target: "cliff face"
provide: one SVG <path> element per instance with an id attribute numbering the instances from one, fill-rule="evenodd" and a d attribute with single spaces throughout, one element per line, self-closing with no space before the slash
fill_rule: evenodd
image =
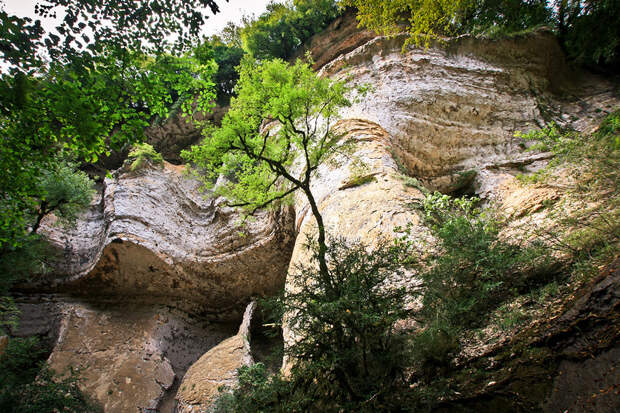
<path id="1" fill-rule="evenodd" d="M 47 338 L 54 348 L 48 362 L 60 373 L 72 366 L 81 368 L 85 390 L 104 406 L 106 412 L 131 412 L 137 407 L 172 411 L 176 389 L 190 365 L 206 352 L 233 333 L 248 301 L 253 297 L 273 294 L 282 288 L 292 249 L 293 223 L 291 210 L 264 212 L 241 227 L 241 215 L 226 206 L 224 201 L 198 191 L 198 183 L 183 174 L 183 168 L 166 163 L 163 168 L 148 167 L 132 174 L 122 169 L 105 181 L 89 210 L 84 213 L 74 229 L 67 230 L 54 226 L 53 217 L 49 217 L 41 230 L 60 251 L 53 273 L 22 289 L 24 294 L 18 300 L 23 314 L 18 335 L 36 334 Z"/>
<path id="2" fill-rule="evenodd" d="M 106 412 L 127 412 L 148 408 L 170 413 L 178 384 L 184 380 L 177 397 L 184 411 L 202 411 L 216 384 L 234 381 L 233 368 L 248 362 L 243 332 L 216 346 L 236 331 L 243 310 L 252 297 L 272 294 L 283 287 L 288 269 L 309 259 L 303 245 L 315 224 L 303 197 L 297 197 L 294 208 L 264 213 L 239 228 L 240 215 L 218 199 L 200 194 L 195 181 L 182 175 L 182 168 L 168 164 L 162 169 L 150 167 L 136 173 L 120 170 L 105 180 L 97 198 L 73 230 L 60 229 L 49 219 L 42 229 L 62 254 L 52 274 L 23 289 L 20 300 L 23 311 L 22 334 L 46 334 L 54 346 L 49 361 L 59 371 L 71 365 L 88 367 L 83 373 L 85 390 L 103 404 Z M 458 38 L 428 48 L 401 49 L 403 38 L 386 39 L 358 29 L 350 14 L 334 22 L 328 31 L 313 38 L 309 46 L 322 76 L 351 79 L 354 84 L 369 84 L 372 90 L 344 112 L 337 126 L 346 139 L 355 143 L 352 153 L 323 164 L 312 187 L 329 234 L 374 245 L 383 237 L 393 237 L 395 227 L 413 224 L 413 236 L 421 242 L 430 236 L 408 204 L 422 197 L 421 186 L 454 194 L 476 194 L 488 201 L 498 201 L 506 213 L 524 216 L 523 224 L 536 222 L 529 213 L 558 193 L 512 186 L 515 174 L 539 169 L 550 155 L 526 152 L 513 132 L 531 129 L 551 120 L 586 131 L 607 111 L 620 103 L 615 86 L 594 77 L 569 72 L 555 38 L 544 32 L 498 41 Z M 193 139 L 191 130 L 177 124 L 182 146 Z M 150 132 L 166 148 L 172 135 L 155 130 Z M 418 281 L 412 276 L 391 282 L 414 286 Z M 296 338 L 285 324 L 283 337 L 289 342 Z M 556 389 L 574 388 L 558 377 Z M 286 288 L 294 288 L 296 281 L 290 274 Z M 549 411 L 562 404 L 551 397 Z"/>
<path id="3" fill-rule="evenodd" d="M 590 76 L 571 72 L 565 64 L 562 52 L 553 36 L 543 31 L 518 38 L 495 41 L 462 37 L 428 49 L 412 48 L 401 52 L 402 39 L 373 38 L 322 66 L 321 75 L 371 86 L 370 92 L 341 114 L 344 119 L 339 125 L 346 138 L 358 142 L 353 155 L 322 167 L 313 188 L 329 235 L 373 245 L 382 237 L 393 237 L 395 227 L 412 224 L 412 238 L 418 241 L 431 240 L 429 234 L 409 205 L 422 197 L 419 187 L 456 195 L 473 194 L 500 207 L 500 213 L 516 219 L 503 236 L 521 238 L 535 229 L 551 228 L 555 222 L 545 207 L 563 196 L 563 189 L 519 185 L 514 178 L 520 173 L 536 171 L 547 163 L 550 154 L 525 151 L 526 145 L 513 133 L 538 128 L 550 121 L 581 131 L 589 131 L 601 118 L 600 114 L 618 107 L 618 91 L 613 84 Z M 523 336 L 509 339 L 510 333 L 498 344 L 466 349 L 471 354 L 463 360 L 490 359 L 520 344 L 543 348 L 549 354 L 561 354 L 544 370 L 541 359 L 517 368 L 505 361 L 504 381 L 495 392 L 490 390 L 496 383 L 491 377 L 449 406 L 446 411 L 497 411 L 502 408 L 546 410 L 581 407 L 585 411 L 615 411 L 619 406 L 608 397 L 610 382 L 619 379 L 614 367 L 598 369 L 618 348 L 606 341 L 570 361 L 571 340 L 596 340 L 596 329 L 577 332 L 573 326 L 592 323 L 583 319 L 582 305 L 598 305 L 584 298 L 578 302 L 568 300 L 556 314 L 565 323 L 543 338 L 541 325 L 525 328 Z M 299 232 L 289 269 L 287 289 L 296 289 L 295 266 L 308 260 L 305 237 L 316 233 L 314 220 L 303 197 L 298 197 L 296 205 L 296 227 Z M 599 327 L 608 335 L 618 337 L 617 319 L 611 315 L 618 301 L 610 298 L 599 313 L 604 320 Z M 358 186 L 348 184 L 360 176 L 352 164 L 356 158 L 364 162 L 369 181 Z M 290 344 L 297 338 L 294 328 L 284 318 L 284 342 Z M 395 285 L 415 286 L 418 281 L 410 273 L 409 278 L 390 280 Z M 589 285 L 579 293 L 592 298 L 602 288 L 598 285 Z M 588 372 L 589 384 L 577 384 L 576 371 L 581 368 Z M 595 403 L 581 403 L 598 390 L 606 395 Z M 502 391 L 515 393 L 515 402 L 502 399 Z M 523 383 L 542 390 L 528 395 Z M 595 355 L 597 360 L 586 364 L 587 355 Z M 284 359 L 284 371 L 288 370 L 291 361 Z M 404 174 L 416 178 L 417 182 L 402 178 Z M 612 287 L 606 286 L 604 294 L 611 294 Z M 572 377 L 562 377 L 569 370 Z M 553 347 L 547 344 L 557 339 Z"/>
<path id="4" fill-rule="evenodd" d="M 56 264 L 55 277 L 44 279 L 39 289 L 47 289 L 51 292 L 65 292 L 88 297 L 130 296 L 137 301 L 171 305 L 198 313 L 212 314 L 215 319 L 238 319 L 249 297 L 274 293 L 282 284 L 284 272 L 289 260 L 292 241 L 292 221 L 290 211 L 262 212 L 252 221 L 241 227 L 241 215 L 226 206 L 224 199 L 216 199 L 199 191 L 197 182 L 183 174 L 183 168 L 168 164 L 163 168 L 149 168 L 133 173 L 119 170 L 112 179 L 106 179 L 98 197 L 75 229 L 68 231 L 49 225 L 45 227 L 44 233 L 62 252 L 62 257 Z"/>

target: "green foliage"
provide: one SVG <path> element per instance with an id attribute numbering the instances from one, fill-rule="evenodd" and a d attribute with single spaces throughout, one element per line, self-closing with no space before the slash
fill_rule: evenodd
<path id="1" fill-rule="evenodd" d="M 504 301 L 548 281 L 546 277 L 541 277 L 532 268 L 545 263 L 544 253 L 536 244 L 526 247 L 503 242 L 498 237 L 502 224 L 490 209 L 482 210 L 476 207 L 477 198 L 454 198 L 438 193 L 427 195 L 423 203 L 424 217 L 438 243 L 437 253 L 428 256 L 421 271 L 423 304 L 418 316 L 424 327 L 414 338 L 415 363 L 423 377 L 427 379 L 449 367 L 453 358 L 459 351 L 458 337 L 465 329 L 477 327 L 484 323 L 488 314 Z"/>
<path id="2" fill-rule="evenodd" d="M 0 200 L 0 208 L 14 215 L 2 217 L 5 219 L 20 218 L 24 226 L 17 228 L 11 226 L 11 222 L 4 221 L 5 225 L 0 230 L 0 240 L 6 242 L 0 246 L 0 294 L 6 291 L 12 282 L 25 279 L 29 274 L 45 272 L 47 260 L 52 258 L 51 250 L 43 239 L 36 234 L 43 219 L 51 213 L 55 215 L 60 225 L 73 225 L 79 212 L 89 206 L 94 192 L 93 183 L 85 173 L 76 170 L 74 164 L 59 159 L 57 163 L 50 163 L 49 168 L 36 171 L 40 180 L 33 183 L 30 202 L 27 210 L 11 211 L 11 207 L 18 207 L 25 204 L 18 202 L 11 204 L 9 196 Z"/>
<path id="3" fill-rule="evenodd" d="M 581 1 L 577 0 L 560 0 L 557 19 L 559 35 L 570 57 L 580 63 L 603 66 L 613 71 L 615 66 L 620 62 L 620 0 Z"/>
<path id="4" fill-rule="evenodd" d="M 549 185 L 554 185 L 560 170 L 563 177 L 561 183 L 565 190 L 564 198 L 556 204 L 550 214 L 556 225 L 548 230 L 534 232 L 552 248 L 572 259 L 572 271 L 575 275 L 575 281 L 583 281 L 598 271 L 597 267 L 612 258 L 620 239 L 620 167 L 620 112 L 616 110 L 608 115 L 601 123 L 597 131 L 588 135 L 570 131 L 562 131 L 555 124 L 551 124 L 541 130 L 516 135 L 535 142 L 530 149 L 550 151 L 555 156 L 544 169 L 530 176 L 521 177 L 522 182 L 527 183 L 533 181 Z"/>
<path id="5" fill-rule="evenodd" d="M 16 247 L 5 245 L 0 251 L 0 275 L 0 295 L 6 294 L 13 283 L 26 280 L 33 274 L 44 274 L 48 269 L 47 263 L 54 258 L 54 252 L 44 238 L 37 234 L 30 234 L 20 239 L 20 245 Z"/>
<path id="6" fill-rule="evenodd" d="M 213 80 L 216 86 L 218 104 L 223 105 L 228 105 L 234 93 L 235 86 L 239 78 L 239 74 L 236 68 L 239 66 L 244 55 L 244 51 L 239 47 L 217 46 L 214 49 L 214 58 L 218 66 L 218 70 Z"/>
<path id="7" fill-rule="evenodd" d="M 549 171 L 559 166 L 568 169 L 574 176 L 578 178 L 575 190 L 585 192 L 595 189 L 613 189 L 616 193 L 620 187 L 620 171 L 617 167 L 620 163 L 620 111 L 616 110 L 604 119 L 596 132 L 588 136 L 572 131 L 562 131 L 554 122 L 539 130 L 533 130 L 526 133 L 517 132 L 515 136 L 535 143 L 528 149 L 551 152 L 555 156 L 546 169 L 538 173 L 539 180 L 549 179 Z"/>
<path id="8" fill-rule="evenodd" d="M 443 34 L 453 34 L 457 33 L 465 17 L 474 4 L 474 0 L 400 0 L 394 1 L 374 0 L 370 1 L 362 0 L 340 0 L 341 7 L 349 6 L 357 8 L 358 12 L 357 17 L 361 25 L 385 35 L 394 35 L 405 31 L 409 32 L 410 37 L 407 43 L 428 44 L 431 39 Z"/>
<path id="9" fill-rule="evenodd" d="M 40 203 L 37 219 L 34 225 L 33 232 L 35 232 L 42 217 L 52 212 L 59 219 L 62 224 L 66 226 L 74 224 L 77 218 L 77 214 L 90 205 L 94 191 L 93 187 L 94 183 L 84 172 L 76 170 L 74 165 L 67 163 L 59 163 L 51 170 L 43 170 L 40 184 L 42 196 Z"/>
<path id="10" fill-rule="evenodd" d="M 291 66 L 280 60 L 268 61 L 261 64 L 249 59 L 242 61 L 237 97 L 232 99 L 231 106 L 219 129 L 206 129 L 206 139 L 189 151 L 182 152 L 182 156 L 194 165 L 195 171 L 206 187 L 212 187 L 219 175 L 231 177 L 229 181 L 217 187 L 216 192 L 232 200 L 235 205 L 244 207 L 250 214 L 261 208 L 286 197 L 298 189 L 308 189 L 311 175 L 334 147 L 339 137 L 330 129 L 339 108 L 350 104 L 344 95 L 349 91 L 344 83 L 317 77 L 308 65 L 300 61 Z M 305 164 L 300 168 L 292 163 L 301 155 Z M 262 128 L 265 119 L 274 121 L 273 128 Z"/>
<path id="11" fill-rule="evenodd" d="M 296 271 L 294 291 L 287 293 L 284 302 L 290 328 L 298 340 L 285 351 L 297 362 L 292 372 L 298 388 L 303 388 L 311 400 L 321 400 L 324 406 L 336 405 L 347 409 L 373 411 L 389 405 L 392 390 L 402 376 L 407 357 L 407 335 L 395 329 L 396 322 L 411 317 L 412 311 L 406 308 L 407 294 L 405 287 L 387 286 L 388 282 L 403 276 L 403 266 L 409 259 L 408 244 L 383 243 L 370 252 L 368 247 L 362 244 L 350 244 L 342 240 L 334 240 L 329 246 L 327 253 L 329 272 L 327 276 L 319 271 L 314 263 L 299 266 Z M 319 259 L 315 252 L 313 261 Z"/>
<path id="12" fill-rule="evenodd" d="M 17 325 L 20 313 L 12 298 L 8 296 L 0 296 L 0 337 L 7 335 L 9 330 Z"/>
<path id="13" fill-rule="evenodd" d="M 102 2 L 75 0 L 40 0 L 33 4 L 35 14 L 42 17 L 64 16 L 55 30 L 45 34 L 39 21 L 32 23 L 31 19 L 12 16 L 0 10 L 1 29 L 0 34 L 0 52 L 5 61 L 20 68 L 36 67 L 42 64 L 39 56 L 43 50 L 55 61 L 61 60 L 64 64 L 75 55 L 97 56 L 105 45 L 114 45 L 120 49 L 137 50 L 147 52 L 162 51 L 171 47 L 171 34 L 177 34 L 173 44 L 178 51 L 187 48 L 197 37 L 204 22 L 207 7 L 214 14 L 220 10 L 214 0 L 200 0 L 192 2 L 181 0 L 171 0 L 164 2 L 153 0 L 142 1 L 138 6 L 132 2 L 113 0 Z"/>
<path id="14" fill-rule="evenodd" d="M 263 60 L 277 58 L 290 59 L 303 43 L 313 35 L 327 26 L 339 13 L 335 0 L 296 0 L 292 3 L 282 4 L 274 2 L 268 4 L 266 12 L 242 29 L 241 33 L 244 49 L 255 58 Z"/>
<path id="15" fill-rule="evenodd" d="M 340 0 L 340 7 L 351 6 L 358 8 L 358 19 L 361 25 L 386 35 L 393 35 L 406 31 L 410 35 L 405 45 L 412 43 L 428 45 L 430 40 L 446 35 L 456 35 L 466 33 L 478 34 L 483 33 L 492 37 L 525 31 L 544 25 L 553 27 L 569 56 L 580 63 L 600 65 L 612 70 L 620 60 L 620 0 L 587 1 L 577 0 L 399 0 L 395 1 L 375 0 Z"/>
<path id="16" fill-rule="evenodd" d="M 319 263 L 322 272 L 327 274 L 326 253 L 326 234 L 322 218 L 311 190 L 311 179 L 318 168 L 330 154 L 336 151 L 339 137 L 332 129 L 333 122 L 337 119 L 340 108 L 352 105 L 347 98 L 350 89 L 344 81 L 335 81 L 317 76 L 309 65 L 298 60 L 293 66 L 277 59 L 260 63 L 248 57 L 241 63 L 237 97 L 232 99 L 230 108 L 219 129 L 205 128 L 206 139 L 199 145 L 181 153 L 184 158 L 194 164 L 194 172 L 206 188 L 211 188 L 221 175 L 228 180 L 220 183 L 215 192 L 233 201 L 232 206 L 242 207 L 249 216 L 257 211 L 278 201 L 288 201 L 296 190 L 303 190 L 318 227 Z"/>
<path id="17" fill-rule="evenodd" d="M 359 175 L 353 176 L 346 181 L 339 189 L 345 189 L 360 186 L 371 182 L 376 181 L 375 174 L 369 174 L 365 175 Z"/>
<path id="18" fill-rule="evenodd" d="M 441 319 L 444 324 L 470 327 L 480 320 L 481 316 L 500 301 L 504 296 L 503 292 L 511 286 L 507 285 L 507 273 L 523 260 L 521 248 L 515 245 L 498 242 L 499 222 L 476 208 L 477 199 L 458 198 L 452 199 L 445 195 L 436 193 L 426 197 L 424 205 L 425 215 L 430 224 L 433 234 L 439 241 L 440 254 L 431 258 L 431 269 L 422 275 L 425 288 L 422 314 L 428 319 Z"/>
<path id="19" fill-rule="evenodd" d="M 14 338 L 9 341 L 8 347 L 0 357 L 0 411 L 26 413 L 54 412 L 58 411 L 79 413 L 96 412 L 101 411 L 90 403 L 79 389 L 77 375 L 73 372 L 65 377 L 60 377 L 45 364 L 41 360 L 45 357 L 46 352 L 36 338 L 30 338 L 24 339 Z"/>
<path id="20" fill-rule="evenodd" d="M 128 162 L 130 162 L 130 170 L 133 172 L 138 170 L 144 167 L 148 164 L 155 165 L 163 165 L 164 160 L 161 154 L 154 149 L 152 145 L 144 143 L 134 145 L 134 146 L 128 155 Z"/>
<path id="21" fill-rule="evenodd" d="M 40 57 L 36 53 L 40 40 L 44 33 L 40 21 L 33 21 L 29 18 L 23 18 L 16 16 L 10 15 L 3 10 L 0 11 L 0 51 L 4 62 L 28 68 L 34 67 L 40 65 L 41 61 Z"/>
<path id="22" fill-rule="evenodd" d="M 264 366 L 258 365 L 240 370 L 240 386 L 229 396 L 224 396 L 219 405 L 228 407 L 216 411 L 242 412 L 269 411 L 358 411 L 362 412 L 387 411 L 398 406 L 399 400 L 393 393 L 402 384 L 409 355 L 408 331 L 403 327 L 397 328 L 396 323 L 411 316 L 413 311 L 407 308 L 407 293 L 405 287 L 392 286 L 389 282 L 403 276 L 403 267 L 410 259 L 409 244 L 401 240 L 395 243 L 383 242 L 371 251 L 363 244 L 334 240 L 328 247 L 329 274 L 322 273 L 317 264 L 319 250 L 316 244 L 307 244 L 314 253 L 311 262 L 295 269 L 295 286 L 281 301 L 281 312 L 288 314 L 287 322 L 298 339 L 284 351 L 295 361 L 290 377 L 285 380 L 278 376 L 268 376 Z"/>
<path id="23" fill-rule="evenodd" d="M 360 186 L 370 182 L 376 181 L 375 177 L 376 173 L 371 173 L 370 169 L 361 159 L 357 158 L 351 162 L 349 169 L 350 171 L 350 176 L 343 184 L 339 189 L 341 190 L 354 187 Z"/>
<path id="24" fill-rule="evenodd" d="M 217 71 L 212 78 L 215 84 L 217 103 L 222 106 L 228 105 L 231 97 L 234 95 L 234 89 L 239 77 L 238 68 L 245 53 L 240 46 L 235 46 L 236 42 L 234 39 L 226 41 L 220 36 L 215 35 L 206 39 L 198 46 L 194 50 L 194 55 L 200 62 L 207 62 L 213 59 L 217 64 Z M 231 23 L 227 27 L 235 27 L 238 31 L 238 27 Z M 232 33 L 228 36 L 235 36 Z"/>
<path id="25" fill-rule="evenodd" d="M 428 195 L 429 193 L 428 189 L 416 178 L 404 175 L 399 175 L 399 177 L 403 182 L 404 185 L 408 187 L 414 188 L 420 190 L 423 194 Z"/>
<path id="26" fill-rule="evenodd" d="M 208 413 L 252 413 L 261 411 L 280 412 L 295 411 L 292 407 L 291 403 L 283 399 L 282 395 L 290 394 L 292 389 L 291 382 L 284 380 L 280 374 L 270 375 L 267 369 L 263 363 L 257 363 L 250 366 L 241 367 L 238 371 L 238 385 L 233 389 L 222 388 L 218 397 L 213 404 L 209 406 Z"/>
<path id="27" fill-rule="evenodd" d="M 61 151 L 73 158 L 93 162 L 111 149 L 120 149 L 143 138 L 145 127 L 153 116 L 166 117 L 170 105 L 177 99 L 185 100 L 183 107 L 186 112 L 193 111 L 193 103 L 201 112 L 209 108 L 214 96 L 210 79 L 216 68 L 212 60 L 204 64 L 191 57 L 180 58 L 164 55 L 154 58 L 131 52 L 111 50 L 93 60 L 74 59 L 70 65 L 53 64 L 48 67 L 44 76 L 2 75 L 0 82 L 3 97 L 0 118 L 0 133 L 4 137 L 0 152 L 0 192 L 4 195 L 0 202 L 0 247 L 6 244 L 18 245 L 29 225 L 28 218 L 39 208 L 38 200 L 42 199 L 39 182 L 43 178 L 41 171 L 55 169 L 56 153 Z"/>

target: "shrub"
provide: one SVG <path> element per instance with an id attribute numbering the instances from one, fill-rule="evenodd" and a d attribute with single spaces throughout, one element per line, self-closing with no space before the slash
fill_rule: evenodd
<path id="1" fill-rule="evenodd" d="M 36 338 L 30 338 L 24 339 L 14 338 L 9 341 L 8 347 L 0 358 L 0 411 L 19 413 L 64 412 L 81 413 L 100 412 L 81 392 L 78 385 L 79 381 L 75 372 L 63 377 L 59 376 L 42 361 L 46 354 L 45 350 Z"/>
<path id="2" fill-rule="evenodd" d="M 584 134 L 568 130 L 561 130 L 556 124 L 552 123 L 541 129 L 515 135 L 536 143 L 529 149 L 548 151 L 555 155 L 546 168 L 533 175 L 521 177 L 522 182 L 527 183 L 532 181 L 554 186 L 559 178 L 565 193 L 549 216 L 556 222 L 553 228 L 535 231 L 536 235 L 547 242 L 550 247 L 565 254 L 573 259 L 573 270 L 584 275 L 589 272 L 596 273 L 596 268 L 614 255 L 620 237 L 620 167 L 620 111 L 616 110 L 608 115 L 600 124 L 598 130 L 591 134 Z M 590 267 L 590 271 L 583 270 Z M 563 171 L 560 175 L 558 169 Z"/>
<path id="3" fill-rule="evenodd" d="M 351 244 L 341 240 L 335 240 L 330 243 L 327 256 L 330 267 L 329 276 L 325 277 L 314 266 L 302 265 L 297 268 L 295 291 L 288 293 L 284 301 L 284 308 L 289 316 L 288 322 L 291 329 L 299 338 L 286 352 L 296 363 L 293 369 L 294 383 L 314 400 L 322 400 L 325 406 L 339 406 L 346 409 L 367 410 L 382 408 L 390 403 L 390 392 L 402 378 L 408 355 L 407 336 L 404 331 L 397 331 L 394 326 L 397 321 L 409 318 L 414 313 L 406 307 L 408 294 L 404 286 L 388 285 L 394 276 L 402 276 L 403 266 L 409 259 L 408 243 L 382 243 L 370 253 L 364 244 Z"/>
<path id="4" fill-rule="evenodd" d="M 427 257 L 420 272 L 423 283 L 421 291 L 423 307 L 417 315 L 424 329 L 414 337 L 415 364 L 426 378 L 447 368 L 459 350 L 458 337 L 465 329 L 478 327 L 486 321 L 487 315 L 503 302 L 542 280 L 536 280 L 537 274 L 529 269 L 528 273 L 522 272 L 543 255 L 541 250 L 535 245 L 526 248 L 501 241 L 498 237 L 502 224 L 492 209 L 483 210 L 477 207 L 478 198 L 454 198 L 436 192 L 427 196 L 423 203 L 424 217 L 438 243 L 437 251 Z"/>
<path id="5" fill-rule="evenodd" d="M 395 329 L 396 322 L 410 317 L 413 312 L 406 307 L 407 295 L 404 287 L 389 285 L 390 278 L 402 272 L 402 266 L 409 260 L 407 242 L 383 243 L 371 252 L 362 244 L 335 240 L 329 243 L 327 254 L 330 273 L 326 276 L 316 268 L 317 254 L 315 245 L 308 245 L 314 250 L 313 259 L 308 265 L 301 265 L 296 270 L 296 287 L 279 302 L 280 312 L 286 312 L 290 328 L 299 339 L 284 350 L 295 362 L 289 377 L 285 379 L 278 375 L 269 376 L 264 366 L 260 364 L 239 370 L 239 386 L 229 395 L 222 395 L 216 404 L 220 412 L 289 411 L 368 411 L 389 410 L 399 402 L 392 392 L 402 383 L 409 356 L 408 335 L 406 329 Z"/>
<path id="6" fill-rule="evenodd" d="M 65 162 L 61 162 L 49 170 L 42 171 L 42 178 L 40 184 L 43 195 L 35 222 L 33 226 L 33 233 L 38 229 L 41 219 L 48 214 L 53 213 L 58 218 L 60 223 L 66 226 L 71 226 L 75 224 L 78 214 L 90 205 L 94 192 L 94 182 L 83 172 L 76 169 L 75 165 Z"/>
<path id="7" fill-rule="evenodd" d="M 128 156 L 128 160 L 131 161 L 130 168 L 131 172 L 136 171 L 144 167 L 148 164 L 158 165 L 162 165 L 164 161 L 162 155 L 155 150 L 150 144 L 145 143 L 141 143 L 134 146 L 130 152 Z"/>

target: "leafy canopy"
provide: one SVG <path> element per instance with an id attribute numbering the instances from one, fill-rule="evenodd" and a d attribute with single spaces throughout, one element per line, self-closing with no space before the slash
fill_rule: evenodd
<path id="1" fill-rule="evenodd" d="M 620 60 L 620 0 L 585 1 L 581 0 L 387 0 L 339 0 L 340 7 L 351 6 L 357 8 L 360 25 L 386 35 L 393 35 L 406 31 L 410 36 L 405 45 L 412 43 L 418 44 L 423 43 L 427 45 L 431 39 L 444 35 L 450 36 L 467 33 L 507 34 L 546 25 L 554 29 L 569 56 L 580 63 L 599 65 L 612 69 Z"/>
<path id="2" fill-rule="evenodd" d="M 240 78 L 237 85 L 238 96 L 231 100 L 231 106 L 219 129 L 206 129 L 204 141 L 181 154 L 193 164 L 198 176 L 207 188 L 212 188 L 220 175 L 230 178 L 216 187 L 216 192 L 232 200 L 232 204 L 244 208 L 251 214 L 277 200 L 283 199 L 299 188 L 309 193 L 311 176 L 337 143 L 339 138 L 332 129 L 340 107 L 351 105 L 346 96 L 348 89 L 345 83 L 317 77 L 309 65 L 298 60 L 293 66 L 280 60 L 266 61 L 261 64 L 247 57 L 240 66 Z"/>
<path id="3" fill-rule="evenodd" d="M 10 15 L 0 10 L 0 19 L 2 26 L 0 33 L 0 51 L 7 62 L 21 70 L 41 67 L 43 56 L 48 56 L 52 61 L 66 63 L 77 55 L 94 57 L 100 55 L 106 47 L 114 46 L 121 50 L 128 50 L 159 54 L 165 51 L 175 50 L 179 52 L 186 50 L 197 40 L 201 28 L 207 18 L 206 9 L 215 14 L 219 12 L 219 8 L 215 0 L 201 0 L 190 2 L 183 0 L 146 0 L 138 2 L 131 0 L 108 0 L 104 1 L 82 0 L 37 0 L 34 9 L 35 14 L 42 17 L 62 17 L 60 24 L 49 33 L 44 33 L 40 21 Z"/>
<path id="4" fill-rule="evenodd" d="M 267 11 L 256 20 L 247 22 L 246 26 L 241 31 L 241 36 L 244 48 L 249 54 L 258 59 L 270 59 L 275 58 L 290 59 L 295 53 L 311 36 L 325 28 L 339 13 L 335 0 L 295 0 L 285 4 L 272 2 L 267 5 Z"/>

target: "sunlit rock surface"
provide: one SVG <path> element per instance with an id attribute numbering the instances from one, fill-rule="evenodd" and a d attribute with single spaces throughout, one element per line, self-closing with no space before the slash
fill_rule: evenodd
<path id="1" fill-rule="evenodd" d="M 62 230 L 48 218 L 42 229 L 62 254 L 52 274 L 25 288 L 19 302 L 23 315 L 21 335 L 42 334 L 53 347 L 49 360 L 55 369 L 82 365 L 85 391 L 103 404 L 105 412 L 132 412 L 156 409 L 163 413 L 173 412 L 175 394 L 181 411 L 200 411 L 213 396 L 217 385 L 234 383 L 233 370 L 248 362 L 244 334 L 233 336 L 247 304 L 254 296 L 269 295 L 283 287 L 288 269 L 309 261 L 305 237 L 315 235 L 315 224 L 303 196 L 297 196 L 294 208 L 262 213 L 240 228 L 240 215 L 218 199 L 201 194 L 195 181 L 184 176 L 181 168 L 167 163 L 163 169 L 150 167 L 134 173 L 122 169 L 104 181 L 95 200 L 74 229 Z M 337 155 L 321 167 L 312 187 L 329 235 L 364 242 L 371 249 L 379 240 L 396 236 L 395 228 L 412 224 L 412 237 L 422 244 L 431 241 L 413 206 L 423 197 L 422 188 L 453 194 L 475 194 L 488 201 L 497 201 L 504 214 L 532 224 L 543 204 L 560 196 L 555 190 L 521 187 L 513 181 L 516 174 L 541 169 L 550 155 L 525 151 L 525 144 L 513 133 L 541 126 L 551 120 L 586 132 L 619 103 L 617 87 L 602 79 L 569 71 L 556 40 L 544 31 L 504 40 L 481 40 L 465 37 L 424 48 L 411 47 L 402 52 L 403 37 L 388 39 L 357 29 L 351 14 L 335 21 L 326 32 L 315 36 L 308 46 L 322 75 L 370 85 L 370 91 L 342 113 L 339 131 L 356 145 L 348 155 Z M 171 161 L 178 162 L 178 149 L 200 138 L 192 126 L 177 119 L 148 131 L 151 141 Z M 565 381 L 557 377 L 554 386 L 561 392 L 571 391 L 579 367 L 567 364 L 565 369 L 573 376 Z M 585 368 L 592 372 L 616 354 L 608 348 Z M 552 397 L 548 408 L 573 408 L 574 402 Z M 397 285 L 416 285 L 416 278 L 412 275 L 389 281 Z M 285 322 L 284 337 L 290 343 L 295 335 Z M 296 281 L 292 270 L 286 288 L 294 288 Z M 227 322 L 214 325 L 206 320 Z"/>
<path id="2" fill-rule="evenodd" d="M 76 227 L 68 230 L 54 226 L 53 216 L 46 221 L 42 230 L 59 249 L 60 255 L 51 275 L 40 277 L 35 284 L 22 287 L 27 294 L 20 304 L 23 313 L 20 335 L 35 334 L 47 336 L 52 352 L 49 359 L 52 367 L 60 372 L 71 366 L 84 368 L 80 375 L 86 393 L 102 404 L 106 412 L 122 413 L 156 408 L 163 412 L 171 412 L 175 405 L 174 396 L 187 368 L 209 349 L 233 334 L 228 324 L 240 322 L 245 306 L 252 297 L 274 294 L 283 287 L 293 245 L 293 218 L 290 210 L 266 211 L 241 226 L 241 215 L 224 204 L 224 200 L 206 196 L 199 191 L 197 182 L 183 174 L 183 169 L 166 163 L 165 168 L 149 167 L 135 172 L 117 171 L 112 179 L 107 179 L 91 207 L 79 220 Z M 39 301 L 41 291 L 52 297 Z"/>
<path id="3" fill-rule="evenodd" d="M 165 306 L 145 305 L 122 301 L 121 296 L 111 301 L 82 300 L 67 296 L 51 295 L 32 295 L 16 299 L 23 316 L 17 334 L 24 336 L 36 334 L 54 349 L 48 359 L 51 368 L 62 374 L 67 374 L 70 368 L 78 369 L 82 387 L 88 395 L 104 408 L 105 412 L 123 413 L 148 411 L 172 405 L 178 383 L 192 363 L 204 353 L 232 334 L 236 326 L 232 324 L 211 323 Z"/>
<path id="4" fill-rule="evenodd" d="M 102 193 L 74 230 L 67 231 L 49 224 L 43 229 L 55 245 L 62 249 L 63 256 L 55 270 L 57 276 L 43 281 L 43 288 L 92 298 L 101 297 L 130 296 L 135 301 L 168 304 L 194 312 L 211 315 L 216 319 L 239 319 L 249 298 L 256 295 L 272 294 L 282 287 L 292 248 L 292 219 L 288 210 L 263 212 L 241 227 L 241 215 L 225 205 L 222 198 L 205 197 L 199 190 L 197 182 L 182 174 L 182 168 L 168 164 L 163 168 L 150 167 L 136 172 L 117 172 L 113 179 L 106 179 Z"/>
<path id="5" fill-rule="evenodd" d="M 423 226 L 413 208 L 422 196 L 416 185 L 405 186 L 402 173 L 416 179 L 425 188 L 455 195 L 477 195 L 487 201 L 507 200 L 506 205 L 518 203 L 515 208 L 522 212 L 524 206 L 518 201 L 527 199 L 534 209 L 552 195 L 548 193 L 512 193 L 509 184 L 518 173 L 538 170 L 548 162 L 550 155 L 526 151 L 527 144 L 514 136 L 516 132 L 537 128 L 551 120 L 581 130 L 587 130 L 620 101 L 615 86 L 609 82 L 569 71 L 556 39 L 549 32 L 539 31 L 526 36 L 498 41 L 462 37 L 426 48 L 418 47 L 402 48 L 404 37 L 372 37 L 363 44 L 322 66 L 319 74 L 336 79 L 350 79 L 352 84 L 371 87 L 365 95 L 357 95 L 352 106 L 343 110 L 339 128 L 347 137 L 360 142 L 354 155 L 336 162 L 337 167 L 324 164 L 312 188 L 329 235 L 361 241 L 371 246 L 380 239 L 394 237 L 394 228 L 412 224 L 411 238 L 420 241 L 429 240 L 428 230 Z M 309 255 L 304 246 L 308 234 L 315 235 L 315 225 L 304 196 L 298 196 L 296 206 L 296 227 L 299 231 L 287 280 L 287 289 L 295 289 L 294 267 L 299 263 L 308 263 Z M 372 180 L 359 186 L 347 186 L 353 175 L 352 161 L 355 157 L 367 164 Z M 285 321 L 284 330 L 285 343 L 293 343 L 295 334 Z M 582 79 L 586 87 L 575 87 L 575 79 Z M 410 285 L 417 284 L 413 277 L 402 281 Z M 291 366 L 284 360 L 285 371 Z"/>

